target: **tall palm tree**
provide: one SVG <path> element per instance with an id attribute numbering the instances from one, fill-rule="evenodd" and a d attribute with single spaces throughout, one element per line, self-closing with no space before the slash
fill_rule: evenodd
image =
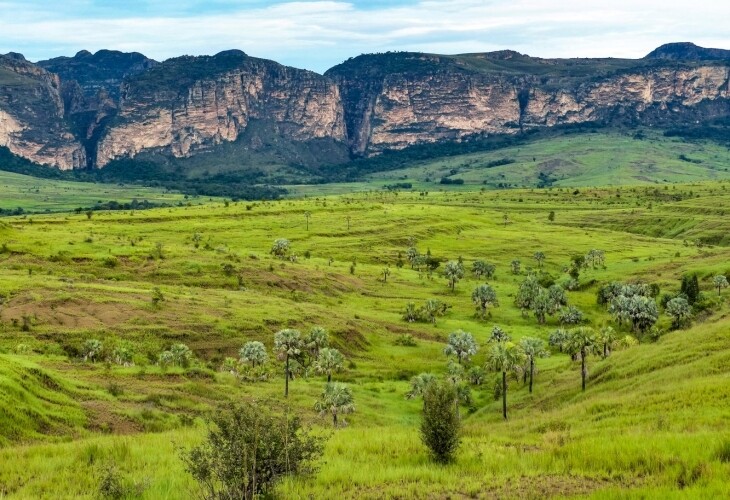
<path id="1" fill-rule="evenodd" d="M 520 346 L 526 357 L 526 370 L 529 375 L 529 392 L 533 393 L 533 381 L 535 369 L 535 359 L 548 357 L 550 353 L 546 348 L 544 341 L 538 338 L 526 337 L 520 340 Z"/>
<path id="2" fill-rule="evenodd" d="M 332 374 L 340 371 L 343 369 L 345 357 L 336 349 L 327 347 L 321 349 L 317 358 L 313 366 L 316 372 L 322 374 L 326 374 L 328 384 L 331 382 Z"/>
<path id="3" fill-rule="evenodd" d="M 569 353 L 579 355 L 581 360 L 582 391 L 585 391 L 586 386 L 587 372 L 586 359 L 589 354 L 594 351 L 597 345 L 597 341 L 594 330 L 589 327 L 580 327 L 570 331 L 567 343 L 567 349 Z"/>
<path id="4" fill-rule="evenodd" d="M 293 329 L 284 329 L 275 334 L 274 348 L 280 359 L 285 361 L 285 397 L 288 397 L 289 381 L 292 374 L 290 368 L 290 363 L 291 359 L 299 356 L 304 345 L 300 331 Z"/>
<path id="5" fill-rule="evenodd" d="M 490 369 L 497 372 L 501 372 L 502 376 L 502 408 L 503 418 L 507 420 L 507 374 L 512 373 L 519 374 L 524 365 L 525 355 L 519 347 L 511 342 L 499 342 L 493 344 L 488 355 L 487 364 Z"/>
<path id="6" fill-rule="evenodd" d="M 340 383 L 328 383 L 321 395 L 319 400 L 315 404 L 315 410 L 319 412 L 321 417 L 328 413 L 332 415 L 334 427 L 338 427 L 338 416 L 355 412 L 354 399 L 350 388 L 344 384 Z M 347 423 L 343 419 L 343 424 Z"/>

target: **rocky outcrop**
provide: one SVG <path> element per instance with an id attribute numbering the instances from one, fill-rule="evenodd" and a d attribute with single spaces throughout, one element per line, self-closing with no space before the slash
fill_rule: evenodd
<path id="1" fill-rule="evenodd" d="M 85 152 L 81 144 L 76 139 L 64 120 L 64 106 L 60 91 L 61 84 L 58 76 L 50 73 L 26 61 L 21 55 L 12 53 L 5 56 L 0 56 L 0 146 L 6 147 L 13 153 L 31 160 L 37 163 L 51 166 L 64 170 L 87 166 Z"/>
<path id="2" fill-rule="evenodd" d="M 151 70 L 125 82 L 122 88 L 120 111 L 101 138 L 97 148 L 96 165 L 102 167 L 115 158 L 133 157 L 142 151 L 154 149 L 178 157 L 186 157 L 196 152 L 210 149 L 224 141 L 235 141 L 252 120 L 262 120 L 274 125 L 276 133 L 293 140 L 302 141 L 324 138 L 345 142 L 344 113 L 338 87 L 330 80 L 311 72 L 283 66 L 273 62 L 249 57 L 239 51 L 229 51 L 210 57 L 186 57 L 170 60 Z"/>
<path id="3" fill-rule="evenodd" d="M 685 61 L 690 60 L 708 61 L 715 60 L 723 60 L 730 61 L 730 50 L 700 47 L 690 42 L 682 42 L 678 43 L 671 43 L 663 45 L 659 47 L 647 55 L 645 59 L 681 60 Z"/>
<path id="4" fill-rule="evenodd" d="M 350 145 L 355 153 L 368 155 L 389 149 L 400 149 L 414 144 L 461 139 L 480 134 L 511 134 L 530 128 L 596 121 L 613 122 L 651 123 L 657 116 L 657 108 L 682 119 L 682 112 L 703 103 L 716 102 L 719 115 L 730 116 L 730 64 L 706 63 L 647 62 L 628 60 L 543 60 L 505 51 L 500 53 L 445 56 L 405 53 L 361 56 L 332 69 L 326 74 L 338 81 L 345 101 L 346 120 Z"/>

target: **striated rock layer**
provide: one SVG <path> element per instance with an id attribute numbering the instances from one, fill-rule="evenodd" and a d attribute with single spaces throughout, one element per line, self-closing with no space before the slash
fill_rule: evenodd
<path id="1" fill-rule="evenodd" d="M 134 156 L 144 150 L 157 149 L 177 157 L 186 157 L 200 151 L 208 150 L 224 141 L 235 141 L 253 119 L 274 123 L 276 133 L 297 141 L 325 138 L 346 142 L 344 113 L 338 87 L 330 80 L 312 72 L 286 67 L 273 62 L 249 57 L 239 51 L 229 51 L 210 57 L 186 57 L 170 60 L 123 84 L 119 113 L 98 142 L 96 165 L 102 167 L 113 159 Z"/>
<path id="2" fill-rule="evenodd" d="M 65 170 L 86 166 L 86 157 L 84 149 L 64 121 L 64 105 L 60 93 L 61 84 L 58 77 L 26 61 L 21 55 L 13 53 L 0 57 L 0 146 L 6 147 L 13 153 L 35 162 Z"/>
<path id="3" fill-rule="evenodd" d="M 450 56 L 404 53 L 361 56 L 332 69 L 325 74 L 338 81 L 345 103 L 349 143 L 354 153 L 369 154 L 389 149 L 400 149 L 414 144 L 461 139 L 478 134 L 512 134 L 524 129 L 594 121 L 643 123 L 650 124 L 684 119 L 692 107 L 702 104 L 704 111 L 711 107 L 713 115 L 730 116 L 730 63 L 703 63 L 687 64 L 634 60 L 541 60 L 506 51 L 497 53 Z"/>

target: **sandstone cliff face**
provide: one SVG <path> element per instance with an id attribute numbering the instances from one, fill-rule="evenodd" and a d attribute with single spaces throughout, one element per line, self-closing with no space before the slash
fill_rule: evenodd
<path id="1" fill-rule="evenodd" d="M 19 54 L 10 54 L 6 56 L 0 56 L 0 146 L 5 146 L 13 153 L 38 163 L 56 167 L 63 170 L 86 167 L 85 151 L 64 122 L 64 107 L 60 92 L 60 81 L 58 77 L 28 62 Z"/>
<path id="2" fill-rule="evenodd" d="M 594 121 L 614 121 L 620 117 L 625 121 L 652 123 L 658 109 L 678 113 L 707 102 L 717 102 L 719 115 L 730 116 L 730 64 L 713 63 L 690 65 L 659 63 L 643 64 L 639 61 L 596 61 L 596 67 L 605 66 L 600 74 L 588 74 L 580 67 L 585 61 L 564 61 L 534 60 L 513 52 L 470 56 L 465 59 L 408 54 L 389 56 L 401 60 L 401 65 L 383 61 L 383 56 L 375 56 L 372 62 L 354 60 L 326 73 L 338 81 L 344 100 L 349 143 L 355 153 L 368 155 L 389 149 L 400 149 L 415 144 L 460 139 L 477 134 L 513 134 L 523 129 Z M 527 72 L 523 68 L 531 61 L 535 61 Z"/>
<path id="3" fill-rule="evenodd" d="M 251 58 L 237 50 L 209 58 L 182 58 L 166 62 L 137 79 L 131 79 L 122 86 L 120 112 L 101 138 L 97 148 L 96 165 L 102 167 L 115 158 L 133 157 L 145 150 L 160 150 L 178 157 L 185 157 L 203 150 L 208 150 L 224 141 L 235 141 L 252 120 L 261 120 L 273 123 L 278 134 L 300 141 L 327 137 L 345 143 L 344 113 L 338 87 L 331 81 L 315 73 L 282 66 L 274 62 Z M 178 72 L 185 76 L 181 79 L 170 78 Z"/>

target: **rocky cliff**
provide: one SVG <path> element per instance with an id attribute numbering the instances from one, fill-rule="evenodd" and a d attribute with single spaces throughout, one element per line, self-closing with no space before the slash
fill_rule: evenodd
<path id="1" fill-rule="evenodd" d="M 99 140 L 95 165 L 102 167 L 113 159 L 134 156 L 143 150 L 159 150 L 177 157 L 186 157 L 200 151 L 209 150 L 224 141 L 235 141 L 253 120 L 264 121 L 274 126 L 274 133 L 296 141 L 304 141 L 326 138 L 345 143 L 344 113 L 338 87 L 330 80 L 312 72 L 286 67 L 270 61 L 249 57 L 239 51 L 227 51 L 211 57 L 183 57 L 170 60 L 138 76 L 127 80 L 122 86 L 120 111 Z"/>
<path id="2" fill-rule="evenodd" d="M 64 106 L 60 90 L 61 84 L 58 76 L 26 61 L 22 55 L 11 53 L 0 57 L 0 146 L 5 146 L 13 153 L 39 163 L 65 170 L 87 166 L 84 149 L 64 120 Z"/>
<path id="3" fill-rule="evenodd" d="M 632 60 L 548 60 L 532 58 L 510 51 L 496 53 L 443 56 L 413 53 L 402 53 L 360 56 L 332 69 L 325 74 L 338 82 L 344 99 L 348 136 L 353 152 L 366 155 L 389 149 L 400 149 L 413 144 L 460 139 L 478 134 L 513 134 L 528 128 L 594 121 L 644 123 L 679 121 L 697 105 L 712 110 L 713 115 L 730 116 L 730 63 L 714 62 L 696 63 Z"/>

